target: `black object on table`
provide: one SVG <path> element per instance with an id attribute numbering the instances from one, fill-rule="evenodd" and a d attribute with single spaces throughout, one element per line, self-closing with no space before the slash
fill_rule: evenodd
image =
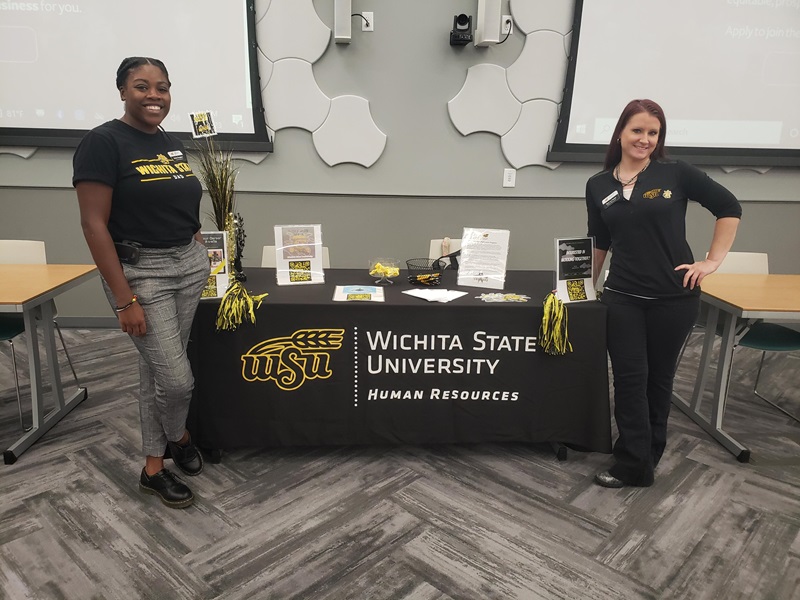
<path id="1" fill-rule="evenodd" d="M 543 313 L 542 300 L 553 287 L 553 273 L 548 271 L 508 271 L 504 292 L 531 296 L 527 303 L 485 303 L 476 297 L 496 290 L 456 287 L 456 273 L 445 271 L 441 288 L 465 290 L 469 294 L 449 303 L 429 302 L 403 294 L 402 290 L 417 289 L 401 277 L 385 288 L 386 302 L 332 301 L 335 285 L 372 285 L 366 270 L 326 270 L 326 284 L 277 286 L 274 269 L 249 268 L 247 288 L 253 294 L 267 293 L 254 325 L 247 322 L 232 332 L 214 330 L 219 300 L 202 300 L 195 321 L 188 350 L 195 376 L 195 391 L 189 414 L 189 428 L 197 445 L 219 456 L 221 450 L 250 447 L 318 445 L 508 442 L 552 443 L 562 459 L 562 444 L 589 451 L 610 452 L 611 440 L 605 331 L 606 308 L 597 302 L 569 304 L 569 337 L 574 351 L 563 356 L 548 356 L 537 346 L 538 333 Z"/>

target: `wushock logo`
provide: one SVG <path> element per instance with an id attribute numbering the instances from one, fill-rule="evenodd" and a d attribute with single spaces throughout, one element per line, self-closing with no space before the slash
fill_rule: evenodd
<path id="1" fill-rule="evenodd" d="M 332 374 L 330 367 L 330 352 L 341 349 L 344 329 L 303 329 L 297 331 L 289 337 L 275 338 L 261 342 L 253 347 L 241 357 L 243 365 L 242 376 L 248 382 L 273 380 L 280 389 L 288 391 L 294 390 L 302 386 L 306 380 L 317 379 L 328 379 Z"/>

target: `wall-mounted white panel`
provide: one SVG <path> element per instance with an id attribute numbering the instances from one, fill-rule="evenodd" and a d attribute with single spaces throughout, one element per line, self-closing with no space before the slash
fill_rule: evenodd
<path id="1" fill-rule="evenodd" d="M 314 64 L 326 50 L 332 31 L 321 21 L 314 8 L 312 0 L 272 0 L 270 6 L 260 24 L 258 31 L 259 45 L 267 57 L 274 62 L 286 58 L 299 58 Z"/>
<path id="2" fill-rule="evenodd" d="M 505 69 L 497 65 L 489 64 L 479 64 L 469 68 L 464 85 L 457 95 L 448 102 L 448 112 L 451 120 L 458 131 L 464 135 L 479 131 L 483 131 L 503 135 L 512 127 L 520 114 L 521 104 L 510 91 L 506 79 Z"/>
<path id="3" fill-rule="evenodd" d="M 313 132 L 323 123 L 329 112 L 330 100 L 319 88 L 314 78 L 311 64 L 303 60 L 293 59 L 285 59 L 274 62 L 272 76 L 263 93 L 267 125 L 274 131 L 288 127 L 298 127 Z"/>
<path id="4" fill-rule="evenodd" d="M 269 155 L 269 153 L 247 152 L 232 152 L 232 158 L 236 160 L 245 161 L 249 162 L 256 165 L 264 161 Z M 270 135 L 270 136 L 272 140 L 272 135 Z"/>
<path id="5" fill-rule="evenodd" d="M 549 30 L 564 34 L 568 33 L 572 26 L 574 2 L 568 2 L 564 0 L 509 0 L 511 14 L 517 27 L 522 33 L 528 34 L 538 30 Z"/>
<path id="6" fill-rule="evenodd" d="M 270 6 L 271 0 L 255 0 L 254 4 L 255 12 L 255 21 L 257 25 L 263 18 Z"/>
<path id="7" fill-rule="evenodd" d="M 385 149 L 387 137 L 376 125 L 372 118 L 367 100 L 360 97 L 348 95 L 333 98 L 328 116 L 322 126 L 313 133 L 314 146 L 321 158 L 330 166 L 343 163 L 354 163 L 369 167 L 376 162 Z"/>
<path id="8" fill-rule="evenodd" d="M 547 100 L 533 100 L 523 104 L 520 117 L 510 131 L 501 138 L 501 148 L 505 157 L 512 166 L 518 169 L 530 165 L 538 165 L 553 169 L 557 168 L 561 163 L 548 163 L 546 159 L 547 150 L 553 136 L 558 116 L 558 104 Z"/>
<path id="9" fill-rule="evenodd" d="M 266 87 L 271 77 L 274 66 L 274 63 L 267 58 L 259 48 L 257 51 L 257 57 L 259 72 L 260 89 L 263 91 Z"/>
<path id="10" fill-rule="evenodd" d="M 0 146 L 0 154 L 8 154 L 15 155 L 23 159 L 27 159 L 34 155 L 37 150 L 37 147 L 28 147 L 6 146 Z"/>
<path id="11" fill-rule="evenodd" d="M 525 44 L 522 52 L 515 62 L 508 67 L 508 85 L 515 97 L 521 102 L 542 98 L 561 102 L 568 60 L 564 48 L 563 35 L 549 31 L 537 31 L 526 36 Z"/>
<path id="12" fill-rule="evenodd" d="M 771 167 L 744 166 L 743 166 L 723 166 L 719 168 L 726 173 L 731 173 L 737 171 L 753 171 L 762 175 L 770 171 Z"/>

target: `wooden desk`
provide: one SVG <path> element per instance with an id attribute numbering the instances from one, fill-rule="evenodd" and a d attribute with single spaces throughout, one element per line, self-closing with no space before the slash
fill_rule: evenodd
<path id="1" fill-rule="evenodd" d="M 764 319 L 772 321 L 800 321 L 800 275 L 728 274 L 713 274 L 703 279 L 701 301 L 706 303 L 709 309 L 707 322 L 704 331 L 704 343 L 691 403 L 677 394 L 673 393 L 673 403 L 737 457 L 740 462 L 749 462 L 750 451 L 721 428 L 728 392 L 734 347 L 754 323 Z M 722 324 L 722 336 L 716 363 L 716 380 L 713 391 L 711 419 L 700 414 L 700 408 L 707 382 L 714 342 L 719 323 Z"/>
<path id="2" fill-rule="evenodd" d="M 80 387 L 69 398 L 65 398 L 61 380 L 56 350 L 53 320 L 55 314 L 54 297 L 74 287 L 96 275 L 97 271 L 94 265 L 47 264 L 43 265 L 0 265 L 0 281 L 4 282 L 0 290 L 0 313 L 22 313 L 25 326 L 29 358 L 33 427 L 4 452 L 4 464 L 13 464 L 21 454 L 41 437 L 88 395 L 86 387 Z M 49 413 L 44 415 L 42 371 L 39 350 L 37 324 L 41 324 L 55 406 Z"/>

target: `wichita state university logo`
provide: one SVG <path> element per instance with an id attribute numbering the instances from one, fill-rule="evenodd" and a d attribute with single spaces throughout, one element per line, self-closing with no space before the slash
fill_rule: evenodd
<path id="1" fill-rule="evenodd" d="M 303 329 L 297 331 L 289 337 L 275 338 L 261 342 L 253 347 L 241 357 L 243 365 L 242 376 L 248 382 L 273 380 L 280 389 L 287 391 L 295 390 L 311 379 L 328 379 L 332 374 L 330 367 L 330 352 L 341 349 L 345 329 Z"/>

